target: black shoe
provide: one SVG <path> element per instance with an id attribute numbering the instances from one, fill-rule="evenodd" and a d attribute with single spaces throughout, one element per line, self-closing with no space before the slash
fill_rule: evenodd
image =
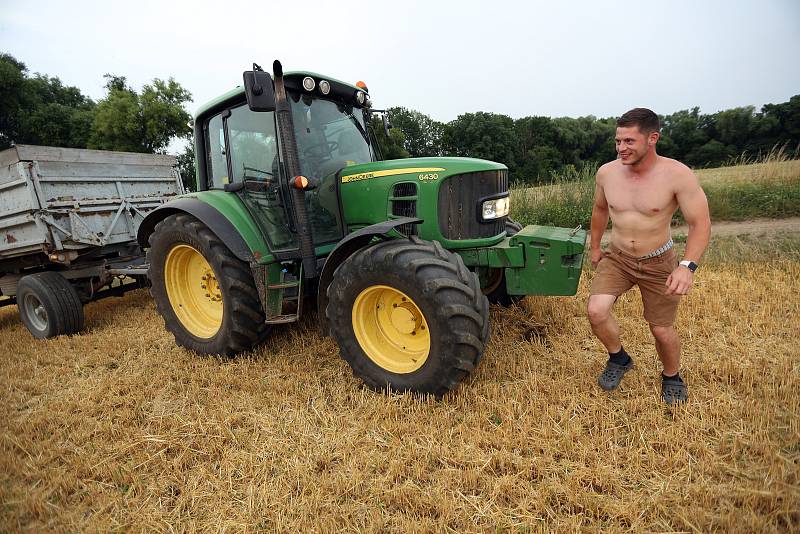
<path id="1" fill-rule="evenodd" d="M 681 379 L 677 379 L 673 377 L 664 377 L 662 374 L 662 399 L 669 405 L 673 405 L 686 402 L 688 399 L 688 387 Z"/>
<path id="2" fill-rule="evenodd" d="M 598 383 L 603 390 L 607 391 L 611 391 L 617 388 L 625 374 L 627 372 L 633 367 L 633 361 L 631 357 L 628 363 L 624 365 L 616 364 L 609 360 L 603 372 L 598 378 Z"/>

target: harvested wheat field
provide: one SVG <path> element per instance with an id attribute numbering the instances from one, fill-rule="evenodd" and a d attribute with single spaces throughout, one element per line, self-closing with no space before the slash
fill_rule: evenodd
<path id="1" fill-rule="evenodd" d="M 685 340 L 683 374 L 691 386 L 688 406 L 671 410 L 659 402 L 659 369 L 637 294 L 627 295 L 618 306 L 627 346 L 638 365 L 615 394 L 605 394 L 594 383 L 605 359 L 582 314 L 590 272 L 584 276 L 578 298 L 530 298 L 515 309 L 492 309 L 492 340 L 480 368 L 461 388 L 440 401 L 408 395 L 379 394 L 363 388 L 337 354 L 333 340 L 319 336 L 312 316 L 299 327 L 278 329 L 267 344 L 247 356 L 229 360 L 198 357 L 174 346 L 146 291 L 88 305 L 85 334 L 35 343 L 19 322 L 14 306 L 0 310 L 0 473 L 0 530 L 61 531 L 307 531 L 410 532 L 627 530 L 702 532 L 714 530 L 748 532 L 789 531 L 800 527 L 800 393 L 798 333 L 800 322 L 800 261 L 780 260 L 769 263 L 718 264 L 698 271 L 696 287 L 681 309 L 679 328 Z"/>

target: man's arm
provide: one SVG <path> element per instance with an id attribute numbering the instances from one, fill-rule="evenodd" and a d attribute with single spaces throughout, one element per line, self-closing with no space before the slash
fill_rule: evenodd
<path id="1" fill-rule="evenodd" d="M 690 169 L 685 168 L 678 181 L 678 189 L 676 193 L 676 199 L 688 226 L 688 233 L 684 259 L 698 263 L 708 245 L 710 239 L 711 225 L 708 205 L 706 196 L 697 179 Z M 667 294 L 675 294 L 682 295 L 687 294 L 691 287 L 693 280 L 693 274 L 687 267 L 679 266 L 670 276 L 667 281 Z"/>
<path id="2" fill-rule="evenodd" d="M 608 205 L 603 188 L 603 168 L 598 170 L 596 177 L 596 184 L 591 218 L 590 241 L 590 259 L 593 267 L 597 268 L 597 265 L 602 258 L 601 241 L 608 223 L 609 215 L 609 210 Z"/>

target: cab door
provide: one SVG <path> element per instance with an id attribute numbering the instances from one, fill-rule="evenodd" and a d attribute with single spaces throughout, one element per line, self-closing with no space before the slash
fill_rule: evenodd
<path id="1" fill-rule="evenodd" d="M 274 112 L 252 112 L 246 104 L 228 109 L 211 119 L 208 124 L 207 147 L 215 187 L 225 188 L 227 184 L 242 184 L 234 188 L 266 238 L 272 252 L 290 252 L 298 249 L 297 239 L 289 223 L 289 214 L 291 199 L 285 182 L 282 178 L 278 154 Z M 214 169 L 224 169 L 223 177 Z"/>

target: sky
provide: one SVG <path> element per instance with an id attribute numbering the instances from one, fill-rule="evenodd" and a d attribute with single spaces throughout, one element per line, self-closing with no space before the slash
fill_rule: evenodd
<path id="1" fill-rule="evenodd" d="M 0 50 L 24 62 L 30 71 L 55 76 L 96 100 L 104 97 L 105 72 L 125 76 L 136 90 L 155 79 L 173 77 L 194 95 L 188 111 L 242 83 L 242 72 L 256 62 L 267 68 L 278 58 L 286 70 L 309 70 L 349 82 L 366 81 L 375 107 L 405 106 L 446 122 L 466 112 L 487 111 L 518 118 L 528 116 L 615 117 L 634 107 L 648 107 L 663 115 L 698 105 L 705 114 L 740 106 L 785 102 L 800 91 L 800 0 L 787 0 L 553 1 L 462 0 L 458 1 L 262 1 L 74 1 L 0 0 Z"/>

